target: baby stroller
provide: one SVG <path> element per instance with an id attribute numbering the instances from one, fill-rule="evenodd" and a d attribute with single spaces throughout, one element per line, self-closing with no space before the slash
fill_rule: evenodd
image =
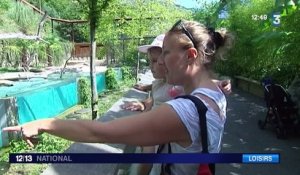
<path id="1" fill-rule="evenodd" d="M 281 139 L 285 139 L 287 136 L 288 131 L 294 128 L 297 122 L 296 120 L 296 116 L 297 110 L 288 93 L 283 87 L 278 84 L 274 84 L 273 82 L 266 82 L 268 83 L 263 83 L 264 87 L 265 98 L 267 109 L 267 114 L 264 121 L 260 120 L 259 119 L 258 124 L 260 129 L 264 129 L 266 125 L 266 124 L 270 124 L 271 126 L 275 128 L 276 132 L 277 138 Z"/>

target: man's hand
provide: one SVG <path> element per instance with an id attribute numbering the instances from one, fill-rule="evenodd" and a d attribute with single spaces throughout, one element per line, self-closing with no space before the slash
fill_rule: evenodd
<path id="1" fill-rule="evenodd" d="M 147 92 L 151 90 L 152 85 L 145 85 L 137 84 L 132 87 L 134 88 L 141 91 Z"/>
<path id="2" fill-rule="evenodd" d="M 223 80 L 219 82 L 219 86 L 223 92 L 224 94 L 229 95 L 232 91 L 231 86 L 231 82 L 228 78 L 228 80 Z"/>
<path id="3" fill-rule="evenodd" d="M 145 110 L 145 106 L 142 102 L 136 101 L 138 102 L 124 102 L 123 106 L 122 104 L 121 107 L 122 109 L 134 111 L 143 111 Z"/>

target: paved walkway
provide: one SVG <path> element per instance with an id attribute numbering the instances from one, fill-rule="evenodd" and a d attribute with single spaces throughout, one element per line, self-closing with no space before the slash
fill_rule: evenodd
<path id="1" fill-rule="evenodd" d="M 281 157 L 281 163 L 272 165 L 270 164 L 265 165 L 259 164 L 219 164 L 216 168 L 216 175 L 288 175 L 296 175 L 300 174 L 300 135 L 292 134 L 285 140 L 280 140 L 276 138 L 275 132 L 269 127 L 264 130 L 259 130 L 257 123 L 258 119 L 264 119 L 266 112 L 265 104 L 263 99 L 249 94 L 242 91 L 234 89 L 233 93 L 228 98 L 228 107 L 227 120 L 223 142 L 222 152 L 227 153 L 280 153 Z"/>

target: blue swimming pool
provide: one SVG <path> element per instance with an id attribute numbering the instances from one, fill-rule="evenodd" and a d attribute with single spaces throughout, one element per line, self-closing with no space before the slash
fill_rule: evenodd
<path id="1" fill-rule="evenodd" d="M 20 124 L 39 119 L 54 117 L 69 108 L 76 105 L 78 103 L 77 90 L 77 79 L 68 79 L 70 80 L 58 81 L 54 81 L 38 80 L 31 82 L 17 82 L 14 86 L 9 89 L 5 91 L 1 91 L 2 98 L 0 98 L 0 126 L 1 128 L 9 125 Z M 7 135 L 2 136 L 0 132 L 0 147 L 7 144 Z"/>
<path id="2" fill-rule="evenodd" d="M 14 82 L 14 86 L 10 87 L 0 87 L 0 129 L 8 125 L 12 120 L 16 120 L 15 123 L 22 124 L 31 121 L 39 119 L 54 117 L 58 115 L 68 109 L 78 104 L 79 101 L 78 96 L 78 87 L 77 82 L 80 77 L 87 77 L 90 75 L 87 73 L 83 74 L 70 74 L 64 75 L 64 79 L 58 79 L 60 74 L 54 74 L 49 76 L 48 79 L 36 78 Z M 105 72 L 96 73 L 97 91 L 101 92 L 106 89 L 105 76 Z M 0 147 L 7 144 L 8 136 L 0 133 Z M 122 79 L 121 69 L 117 68 L 115 70 L 117 74 L 117 79 L 120 80 Z"/>

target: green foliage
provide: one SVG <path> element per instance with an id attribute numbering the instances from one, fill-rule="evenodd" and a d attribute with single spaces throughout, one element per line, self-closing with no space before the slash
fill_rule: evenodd
<path id="1" fill-rule="evenodd" d="M 41 15 L 39 15 L 33 11 L 33 10 L 26 6 L 24 6 L 24 4 L 20 2 L 18 2 L 11 8 L 10 8 L 8 12 L 8 16 L 18 24 L 19 28 L 23 33 L 28 34 L 36 34 L 37 30 L 37 27 L 41 18 Z"/>
<path id="2" fill-rule="evenodd" d="M 19 31 L 19 27 L 20 28 L 16 22 L 12 18 L 12 14 L 15 12 L 16 8 L 15 9 L 16 4 L 15 2 L 8 0 L 1 0 L 0 3 L 0 33 L 7 32 L 14 32 Z"/>
<path id="3" fill-rule="evenodd" d="M 28 66 L 43 66 L 50 62 L 56 65 L 61 64 L 63 59 L 69 57 L 72 47 L 70 43 L 60 39 L 56 33 L 52 33 L 50 29 L 50 25 L 45 23 L 44 29 L 41 34 L 43 39 L 42 41 L 14 39 L 3 40 L 0 44 L 0 66 L 3 67 L 7 66 L 10 67 L 19 67 L 21 64 L 21 59 L 25 54 L 28 62 Z M 40 14 L 36 13 L 29 7 L 24 5 L 23 3 L 5 0 L 0 2 L 0 13 L 0 23 L 0 33 L 23 33 L 27 35 L 36 35 L 38 25 L 42 17 Z"/>
<path id="4" fill-rule="evenodd" d="M 297 47 L 300 41 L 299 25 L 300 11 L 295 8 L 289 8 L 287 13 L 286 9 L 276 6 L 274 1 L 257 0 L 253 0 L 248 2 L 229 4 L 228 6 L 229 18 L 225 21 L 230 31 L 233 31 L 236 36 L 236 42 L 234 47 L 231 51 L 227 61 L 216 64 L 216 69 L 221 73 L 233 76 L 240 75 L 260 81 L 264 76 L 270 76 L 277 80 L 281 84 L 288 86 L 294 77 L 299 73 L 300 63 L 299 57 L 300 51 Z M 279 28 L 272 25 L 272 16 L 273 12 L 281 12 L 281 24 Z M 262 20 L 261 15 L 268 15 L 268 20 Z M 258 18 L 254 18 L 254 15 L 258 15 Z"/>
<path id="5" fill-rule="evenodd" d="M 193 19 L 202 23 L 208 26 L 215 26 L 220 23 L 222 23 L 222 20 L 218 19 L 218 16 L 222 9 L 224 8 L 225 4 L 225 3 L 216 2 L 207 3 L 206 1 L 202 2 L 197 1 L 200 5 L 201 3 L 201 8 L 195 11 L 193 15 Z"/>
<path id="6" fill-rule="evenodd" d="M 10 143 L 10 150 L 2 156 L 0 157 L 0 161 L 4 161 L 7 162 L 8 160 L 8 154 L 11 153 L 26 153 L 30 152 L 47 153 L 60 153 L 64 151 L 70 144 L 71 142 L 67 140 L 62 139 L 58 139 L 57 137 L 52 136 L 48 134 L 43 134 L 39 136 L 39 141 L 37 145 L 33 148 L 29 146 L 28 145 L 24 140 L 12 140 Z"/>
<path id="7" fill-rule="evenodd" d="M 8 10 L 10 6 L 11 5 L 10 0 L 2 0 L 0 3 L 0 12 L 5 11 L 3 10 Z"/>
<path id="8" fill-rule="evenodd" d="M 53 60 L 55 65 L 60 65 L 64 59 L 64 58 L 67 59 L 70 57 L 70 53 L 72 52 L 73 45 L 72 43 L 59 38 L 56 34 L 48 34 L 44 39 L 48 42 L 46 46 L 47 47 L 42 50 L 43 51 L 47 50 L 46 51 L 47 56 L 50 56 Z"/>
<path id="9" fill-rule="evenodd" d="M 179 19 L 191 19 L 191 12 L 180 8 L 175 5 L 173 0 L 161 1 L 163 0 L 136 0 L 132 1 L 124 0 L 116 0 L 111 2 L 109 7 L 103 14 L 97 29 L 97 39 L 102 43 L 109 46 L 115 52 L 114 57 L 117 58 L 121 65 L 129 65 L 131 66 L 136 65 L 137 53 L 137 46 L 143 44 L 148 44 L 152 41 L 141 39 L 144 37 L 151 36 L 155 37 L 155 36 L 165 32 Z M 122 52 L 124 47 L 125 53 Z"/>
<path id="10" fill-rule="evenodd" d="M 105 59 L 106 54 L 107 50 L 107 48 L 103 46 L 104 47 L 100 47 L 98 49 L 97 47 L 96 58 L 100 60 Z"/>
<path id="11" fill-rule="evenodd" d="M 98 110 L 99 116 L 101 116 L 105 114 L 112 106 L 115 102 L 119 100 L 123 95 L 123 93 L 122 89 L 118 89 L 120 90 L 109 90 L 103 91 L 100 95 L 101 100 L 99 101 L 98 106 Z"/>
<path id="12" fill-rule="evenodd" d="M 60 39 L 54 34 L 48 34 L 42 38 L 45 42 L 40 41 L 12 39 L 3 41 L 0 45 L 0 66 L 19 67 L 20 65 L 22 55 L 26 54 L 29 59 L 28 65 L 37 66 L 44 65 L 49 62 L 49 56 L 54 63 L 54 65 L 59 65 L 62 63 L 63 59 L 69 57 L 70 52 L 71 54 L 72 45 L 71 43 L 64 41 Z M 34 61 L 39 63 L 34 64 L 33 65 Z M 32 59 L 36 57 L 37 60 Z"/>
<path id="13" fill-rule="evenodd" d="M 79 103 L 85 106 L 85 107 L 89 107 L 91 103 L 91 94 L 90 83 L 88 79 L 86 78 L 81 78 L 78 80 L 79 90 Z"/>
<path id="14" fill-rule="evenodd" d="M 145 36 L 155 36 L 166 31 L 177 19 L 190 19 L 191 15 L 191 11 L 177 7 L 174 3 L 174 0 L 169 0 L 165 1 L 159 0 L 136 0 L 132 1 L 126 0 L 110 0 L 102 1 L 96 0 L 96 7 L 95 12 L 88 13 L 93 0 L 74 0 L 76 1 L 62 0 L 59 1 L 55 0 L 48 0 L 44 1 L 38 0 L 27 0 L 32 4 L 41 9 L 48 12 L 51 17 L 67 19 L 90 19 L 95 16 L 97 19 L 97 32 L 96 34 L 97 42 L 103 44 L 107 48 L 113 50 L 115 59 L 117 59 L 119 64 L 136 65 L 137 52 L 136 47 L 141 44 L 147 44 L 152 41 L 140 39 Z M 58 31 L 58 36 L 70 40 L 72 33 L 72 28 L 75 41 L 80 42 L 87 42 L 89 39 L 89 28 L 88 23 L 71 25 L 63 23 L 58 23 L 54 22 L 54 28 Z M 12 18 L 17 21 L 20 19 L 20 26 L 25 26 L 26 32 L 35 33 L 36 29 L 27 28 L 26 24 L 36 28 L 34 21 L 28 21 L 26 16 L 30 16 L 26 11 L 25 15 L 22 10 L 27 8 L 23 5 L 14 7 L 16 13 L 9 13 Z M 48 48 L 60 53 L 63 47 L 57 47 L 55 44 Z M 122 36 L 126 37 L 125 46 L 120 37 Z M 40 54 L 42 60 L 46 60 L 46 54 Z M 50 25 L 46 23 L 46 31 L 50 31 Z M 37 21 L 38 22 L 40 17 L 30 9 L 30 12 L 38 16 Z M 14 30 L 17 28 L 22 28 L 17 25 L 17 27 L 13 27 L 9 30 Z M 19 18 L 23 13 L 26 19 Z M 52 53 L 52 57 L 57 57 L 56 53 Z M 102 51 L 98 53 L 102 56 L 103 52 Z M 7 0 L 0 3 L 4 4 Z M 43 47 L 41 50 L 48 49 Z M 125 53 L 123 53 L 123 48 L 125 49 Z M 1 15 L 0 16 L 0 25 L 1 23 Z M 8 18 L 2 17 L 6 20 Z M 132 38 L 132 41 L 128 41 Z"/>
<path id="15" fill-rule="evenodd" d="M 106 72 L 105 73 L 106 88 L 110 90 L 112 90 L 119 89 L 119 85 L 117 80 L 116 77 L 117 76 L 115 70 L 114 72 L 113 68 L 108 68 Z"/>
<path id="16" fill-rule="evenodd" d="M 127 81 L 131 79 L 133 79 L 133 72 L 131 68 L 127 66 L 123 66 L 121 67 L 122 77 L 123 81 Z"/>
<path id="17" fill-rule="evenodd" d="M 20 70 L 13 68 L 6 67 L 4 68 L 0 68 L 0 73 L 3 72 L 17 72 Z"/>
<path id="18" fill-rule="evenodd" d="M 85 19 L 87 18 L 85 13 L 83 13 L 83 7 L 79 1 L 61 0 L 59 2 L 59 4 L 57 0 L 49 0 L 45 1 L 37 0 L 29 0 L 29 2 L 39 8 L 41 7 L 42 10 L 48 12 L 49 16 L 57 18 L 73 20 L 71 19 Z M 71 38 L 72 32 L 74 35 L 74 39 L 77 43 L 78 42 L 88 41 L 88 23 L 77 25 L 71 25 L 67 23 L 60 23 L 54 22 L 54 26 L 57 31 L 59 31 L 58 35 L 66 40 L 70 40 Z"/>
<path id="19" fill-rule="evenodd" d="M 66 147 L 70 145 L 71 142 L 67 140 L 62 139 L 58 139 L 57 137 L 49 135 L 50 134 L 45 134 L 41 135 L 41 140 L 37 146 L 35 148 L 38 152 L 47 153 L 59 153 L 65 151 Z"/>
<path id="20" fill-rule="evenodd" d="M 138 58 L 137 51 L 137 46 L 139 42 L 139 40 L 138 39 L 134 39 L 132 40 L 128 40 L 124 42 L 120 42 L 119 49 L 117 47 L 117 50 L 119 50 L 119 53 L 117 52 L 119 56 L 119 62 L 121 62 L 121 65 L 131 66 L 135 66 L 137 63 L 137 56 Z"/>
<path id="21" fill-rule="evenodd" d="M 100 97 L 100 102 L 99 100 L 98 108 L 99 116 L 101 116 L 107 112 L 115 102 L 117 102 L 124 94 L 126 92 L 136 83 L 135 80 L 132 79 L 128 81 L 122 81 L 120 84 L 120 88 L 117 90 L 107 90 L 101 93 L 99 97 Z"/>

